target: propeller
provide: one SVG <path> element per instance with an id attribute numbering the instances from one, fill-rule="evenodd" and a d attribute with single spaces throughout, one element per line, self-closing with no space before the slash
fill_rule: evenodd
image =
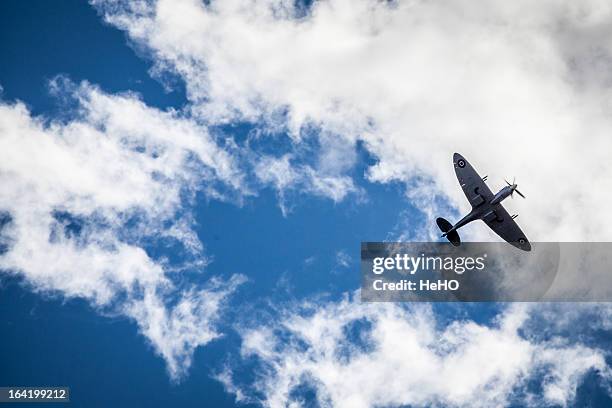
<path id="1" fill-rule="evenodd" d="M 517 189 L 517 185 L 515 182 L 515 177 L 513 177 L 513 181 L 512 183 L 508 182 L 505 178 L 504 180 L 507 184 L 509 186 L 512 188 L 511 195 L 512 199 L 513 197 L 513 193 L 516 192 L 523 198 L 527 198 Z"/>

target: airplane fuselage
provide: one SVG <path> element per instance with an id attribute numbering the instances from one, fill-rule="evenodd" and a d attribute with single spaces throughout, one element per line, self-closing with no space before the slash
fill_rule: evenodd
<path id="1" fill-rule="evenodd" d="M 463 226 L 473 221 L 481 219 L 485 220 L 490 219 L 495 219 L 497 216 L 494 209 L 496 205 L 500 204 L 503 200 L 512 195 L 513 190 L 512 186 L 505 186 L 488 202 L 485 201 L 481 204 L 473 208 L 471 212 L 458 221 L 452 228 L 442 236 L 446 236 L 447 234 L 457 230 Z"/>

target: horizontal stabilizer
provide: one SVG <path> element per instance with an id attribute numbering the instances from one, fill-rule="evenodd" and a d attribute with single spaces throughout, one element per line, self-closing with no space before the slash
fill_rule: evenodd
<path id="1" fill-rule="evenodd" d="M 445 233 L 452 229 L 452 225 L 450 222 L 443 218 L 440 217 L 436 219 L 436 222 L 441 231 Z"/>
<path id="2" fill-rule="evenodd" d="M 459 235 L 457 231 L 452 231 L 446 235 L 446 237 L 453 246 L 459 246 L 461 242 L 460 239 Z"/>
<path id="3" fill-rule="evenodd" d="M 444 218 L 439 217 L 436 220 L 437 225 L 444 234 L 442 235 L 450 241 L 453 246 L 459 246 L 461 241 L 457 231 L 456 230 L 452 231 L 452 224 Z"/>

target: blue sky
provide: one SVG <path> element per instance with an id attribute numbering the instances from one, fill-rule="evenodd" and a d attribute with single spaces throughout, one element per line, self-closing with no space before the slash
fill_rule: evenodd
<path id="1" fill-rule="evenodd" d="M 392 28 L 412 14 L 383 7 L 372 15 L 363 2 L 327 8 L 323 1 L 312 14 L 289 7 L 271 20 L 265 7 L 252 4 L 254 27 L 244 24 L 245 32 L 197 32 L 202 27 L 222 27 L 233 13 L 250 13 L 232 5 L 206 16 L 176 7 L 195 34 L 185 37 L 173 17 L 145 22 L 147 33 L 140 31 L 139 11 L 98 2 L 1 2 L 0 6 L 0 82 L 7 118 L 20 100 L 28 109 L 24 134 L 34 127 L 61 150 L 96 164 L 105 147 L 73 141 L 81 132 L 117 142 L 118 160 L 102 162 L 102 167 L 160 190 L 130 195 L 135 186 L 116 178 L 118 198 L 95 166 L 91 171 L 102 192 L 92 194 L 87 181 L 64 182 L 62 174 L 34 186 L 25 200 L 9 202 L 30 182 L 27 168 L 5 192 L 6 213 L 18 229 L 2 228 L 7 241 L 0 277 L 0 385 L 69 385 L 74 406 L 276 406 L 293 401 L 301 405 L 369 406 L 375 401 L 392 406 L 469 405 L 474 402 L 521 406 L 530 398 L 545 405 L 609 405 L 609 310 L 604 306 L 571 313 L 564 309 L 485 304 L 449 305 L 359 305 L 359 242 L 401 239 L 426 240 L 436 236 L 431 222 L 436 214 L 457 217 L 464 205 L 457 197 L 448 153 L 459 146 L 474 154 L 484 149 L 482 132 L 525 118 L 542 133 L 542 144 L 554 132 L 538 120 L 563 118 L 565 106 L 535 113 L 560 94 L 598 109 L 601 99 L 552 82 L 534 90 L 527 107 L 519 90 L 536 84 L 538 70 L 508 63 L 507 80 L 488 84 L 487 75 L 500 69 L 498 64 L 483 68 L 482 87 L 507 98 L 507 117 L 487 111 L 491 97 L 479 89 L 458 113 L 449 108 L 464 91 L 458 83 L 452 94 L 424 95 L 417 85 L 397 90 L 412 95 L 406 99 L 392 92 L 407 79 L 393 77 L 406 63 L 394 57 L 398 33 L 390 30 L 386 48 L 364 45 L 368 58 L 352 53 L 366 35 L 349 22 L 368 18 L 374 33 L 387 18 Z M 32 221 L 39 213 L 48 216 L 45 245 L 76 266 L 65 274 L 75 285 L 45 275 L 45 257 L 23 260 Z M 282 43 L 256 50 L 230 48 L 262 33 L 261 20 L 278 33 L 301 19 L 314 19 L 312 38 L 287 32 L 304 50 L 303 60 Z M 406 338 L 405 358 L 397 371 L 380 372 L 381 383 L 390 375 L 407 390 L 423 389 L 423 395 L 395 391 L 384 401 L 375 381 L 359 395 L 360 381 L 388 364 L 389 338 Z M 538 218 L 530 232 L 538 239 L 551 230 L 553 240 L 573 236 L 580 240 L 604 239 L 606 233 L 575 224 L 560 229 L 554 219 Z M 505 48 L 505 35 L 493 31 L 493 59 L 513 61 L 516 44 Z M 363 364 L 347 379 L 359 389 L 336 387 L 331 377 L 346 375 L 343 359 Z M 143 266 L 130 277 L 93 264 L 103 258 L 118 271 L 125 264 Z M 565 132 L 558 153 L 562 160 L 580 138 Z M 175 141 L 193 129 L 212 154 L 201 153 L 191 140 Z M 343 63 L 335 55 L 361 61 L 355 72 L 332 72 Z M 415 69 L 408 83 L 433 81 L 425 88 L 434 89 L 438 79 Z M 480 371 L 478 361 L 507 353 L 508 360 Z M 467 378 L 464 392 L 436 385 L 438 377 L 447 382 Z M 161 128 L 132 136 L 131 119 L 139 126 L 148 121 Z M 579 339 L 570 333 L 585 316 L 595 319 Z M 443 34 L 425 35 L 434 51 L 448 40 Z M 512 163 L 524 179 L 534 173 L 532 164 Z M 535 194 L 532 220 L 545 205 L 547 196 Z M 592 121 L 595 134 L 609 130 L 608 118 Z M 22 213 L 19 209 L 31 198 L 46 205 Z M 425 65 L 438 60 L 406 45 Z M 556 76 L 557 56 L 552 55 L 542 65 Z M 392 78 L 379 82 L 377 58 Z M 568 128 L 590 115 L 582 112 L 568 118 Z M 330 50 L 309 40 L 330 36 Z M 539 163 L 548 175 L 558 157 Z M 487 149 L 478 159 L 491 164 L 497 161 Z M 493 239 L 483 228 L 467 238 Z M 326 17 L 343 18 L 350 23 L 326 25 Z M 9 147 L 20 155 L 26 138 Z M 565 197 L 565 189 L 550 190 L 549 197 Z M 513 10 L 496 17 L 516 22 Z M 154 167 L 164 152 L 170 152 L 164 166 Z M 236 287 L 226 283 L 237 276 L 246 281 Z M 548 32 L 533 30 L 537 39 L 547 38 Z M 142 168 L 128 167 L 143 155 Z M 46 150 L 38 157 L 49 158 L 57 150 Z M 303 361 L 300 369 L 288 369 L 295 361 Z M 445 139 L 444 131 L 463 140 Z M 479 72 L 462 77 L 469 83 Z M 474 134 L 472 139 L 461 139 L 463 132 Z M 181 302 L 194 309 L 182 313 Z M 203 40 L 218 37 L 221 45 Z M 466 372 L 454 375 L 452 365 Z M 453 352 L 437 348 L 448 343 Z M 531 177 L 534 191 L 540 179 Z"/>

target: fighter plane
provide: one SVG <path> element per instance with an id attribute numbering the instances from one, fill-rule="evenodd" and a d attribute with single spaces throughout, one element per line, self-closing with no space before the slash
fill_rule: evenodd
<path id="1" fill-rule="evenodd" d="M 487 176 L 481 178 L 467 160 L 458 153 L 454 153 L 453 160 L 456 176 L 468 200 L 472 206 L 472 211 L 453 225 L 444 218 L 437 218 L 436 223 L 443 233 L 441 237 L 446 237 L 455 247 L 461 243 L 457 229 L 473 221 L 481 219 L 498 235 L 513 246 L 525 251 L 531 251 L 531 245 L 520 228 L 514 220 L 518 215 L 510 216 L 500 203 L 508 197 L 513 197 L 514 192 L 524 198 L 526 197 L 518 190 L 516 182 L 510 183 L 505 179 L 507 185 L 494 195 L 485 183 Z"/>

